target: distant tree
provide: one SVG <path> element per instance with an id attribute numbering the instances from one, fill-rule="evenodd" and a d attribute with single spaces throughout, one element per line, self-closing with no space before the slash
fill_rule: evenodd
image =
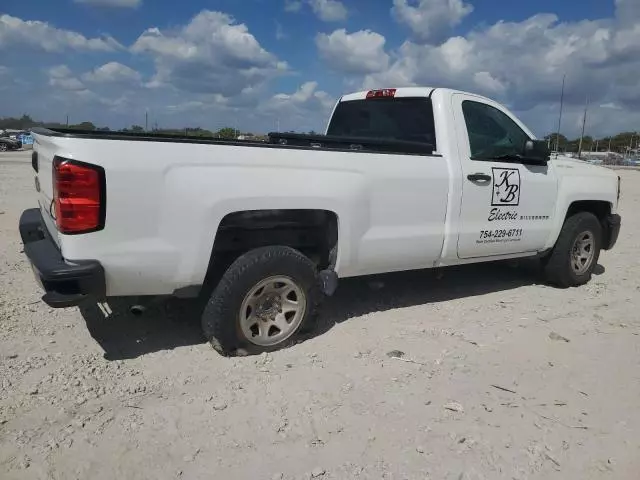
<path id="1" fill-rule="evenodd" d="M 220 129 L 216 134 L 217 137 L 228 140 L 237 138 L 237 133 L 236 129 L 230 127 L 227 127 Z"/>
<path id="2" fill-rule="evenodd" d="M 70 125 L 69 128 L 80 130 L 83 130 L 92 131 L 96 130 L 96 126 L 91 122 L 86 121 L 78 124 Z"/>
<path id="3" fill-rule="evenodd" d="M 39 122 L 34 121 L 29 115 L 25 114 L 22 117 L 18 118 L 9 117 L 0 119 L 0 129 L 6 129 L 6 128 L 19 130 L 24 129 L 28 129 L 33 127 L 39 125 Z"/>
<path id="4" fill-rule="evenodd" d="M 562 151 L 566 148 L 568 141 L 567 137 L 562 134 L 558 135 L 557 133 L 552 133 L 545 136 L 544 140 L 550 143 L 551 150 L 556 148 L 556 138 L 560 138 L 559 139 L 558 149 Z"/>
<path id="5" fill-rule="evenodd" d="M 215 135 L 210 131 L 199 127 L 193 128 L 189 128 L 189 127 L 185 129 L 185 131 L 186 135 L 190 136 L 203 137 L 212 137 Z"/>
<path id="6" fill-rule="evenodd" d="M 131 132 L 140 133 L 140 132 L 144 132 L 144 128 L 142 126 L 136 125 L 132 125 L 130 129 Z"/>

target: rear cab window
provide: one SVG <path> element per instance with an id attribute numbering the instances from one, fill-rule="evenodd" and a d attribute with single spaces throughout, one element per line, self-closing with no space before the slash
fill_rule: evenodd
<path id="1" fill-rule="evenodd" d="M 433 111 L 431 99 L 424 97 L 401 97 L 397 98 L 378 98 L 359 100 L 342 101 L 337 105 L 327 130 L 327 135 L 334 136 L 357 137 L 400 140 L 426 143 L 430 144 L 437 150 Z"/>

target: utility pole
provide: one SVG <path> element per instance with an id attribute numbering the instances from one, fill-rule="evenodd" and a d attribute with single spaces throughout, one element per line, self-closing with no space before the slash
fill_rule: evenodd
<path id="1" fill-rule="evenodd" d="M 563 77 L 561 94 L 560 105 L 560 110 L 559 117 L 557 134 L 556 141 L 556 152 L 559 152 L 559 140 L 561 128 L 562 116 L 563 111 L 564 91 L 565 88 L 566 72 Z"/>
<path id="2" fill-rule="evenodd" d="M 611 152 L 611 146 L 612 138 L 610 135 L 609 140 L 608 152 Z"/>
<path id="3" fill-rule="evenodd" d="M 149 131 L 148 130 L 148 110 L 146 110 L 145 113 L 145 132 Z"/>
<path id="4" fill-rule="evenodd" d="M 579 144 L 578 156 L 579 160 L 581 157 L 582 147 L 585 128 L 587 117 L 587 113 L 589 101 L 587 96 L 585 107 L 584 116 L 583 118 L 582 131 Z"/>
<path id="5" fill-rule="evenodd" d="M 68 128 L 69 124 L 69 116 L 67 113 L 66 118 L 66 125 Z"/>

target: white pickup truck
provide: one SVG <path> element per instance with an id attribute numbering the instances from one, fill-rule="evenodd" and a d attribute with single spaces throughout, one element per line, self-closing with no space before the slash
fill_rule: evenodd
<path id="1" fill-rule="evenodd" d="M 33 165 L 39 207 L 25 211 L 19 223 L 24 249 L 46 294 L 42 299 L 54 308 L 124 296 L 209 297 L 202 319 L 204 333 L 218 351 L 227 354 L 273 350 L 291 342 L 300 331 L 311 329 L 322 297 L 334 293 L 338 278 L 536 256 L 540 258 L 548 281 L 563 288 L 588 283 L 602 250 L 614 247 L 621 225 L 618 207 L 621 180 L 613 171 L 573 159 L 551 158 L 545 142 L 537 141 L 531 131 L 502 105 L 479 95 L 439 88 L 400 88 L 365 91 L 343 96 L 336 104 L 325 135 L 270 134 L 269 142 L 246 142 L 150 134 L 34 129 Z"/>

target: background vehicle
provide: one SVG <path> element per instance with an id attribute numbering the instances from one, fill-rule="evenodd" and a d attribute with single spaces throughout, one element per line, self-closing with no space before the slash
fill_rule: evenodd
<path id="1" fill-rule="evenodd" d="M 623 160 L 622 164 L 625 166 L 640 166 L 640 159 L 628 158 L 627 158 Z"/>
<path id="2" fill-rule="evenodd" d="M 2 152 L 12 150 L 17 150 L 21 148 L 22 148 L 22 143 L 21 141 L 5 137 L 0 137 L 0 152 Z"/>
<path id="3" fill-rule="evenodd" d="M 142 134 L 35 129 L 34 164 L 39 208 L 25 211 L 19 224 L 26 252 L 46 293 L 43 301 L 54 307 L 72 306 L 89 299 L 142 295 L 209 296 L 202 320 L 205 335 L 221 353 L 269 351 L 287 344 L 299 332 L 311 328 L 322 296 L 334 292 L 338 278 L 522 257 L 540 256 L 548 281 L 563 287 L 582 285 L 590 280 L 601 250 L 614 247 L 621 224 L 617 213 L 620 179 L 611 170 L 560 157 L 550 160 L 546 143 L 537 141 L 531 131 L 503 106 L 484 97 L 448 89 L 408 88 L 359 92 L 340 98 L 324 135 L 271 134 L 268 144 Z"/>

